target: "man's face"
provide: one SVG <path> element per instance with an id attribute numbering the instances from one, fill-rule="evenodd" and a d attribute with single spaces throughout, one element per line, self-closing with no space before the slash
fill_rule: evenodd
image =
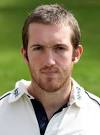
<path id="1" fill-rule="evenodd" d="M 29 27 L 29 36 L 27 53 L 28 55 L 27 63 L 31 73 L 33 85 L 36 84 L 41 88 L 45 90 L 45 91 L 52 92 L 59 90 L 60 88 L 64 86 L 67 81 L 71 76 L 72 69 L 73 65 L 72 56 L 73 58 L 73 47 L 71 43 L 71 36 L 72 32 L 70 27 L 69 26 L 59 25 L 48 25 L 35 23 L 31 23 Z"/>

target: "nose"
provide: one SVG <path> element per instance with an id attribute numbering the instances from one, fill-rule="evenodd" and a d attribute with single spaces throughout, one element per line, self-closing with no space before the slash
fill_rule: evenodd
<path id="1" fill-rule="evenodd" d="M 55 57 L 53 51 L 48 49 L 49 50 L 46 50 L 44 57 L 45 57 L 44 62 L 46 66 L 51 66 L 55 65 Z"/>

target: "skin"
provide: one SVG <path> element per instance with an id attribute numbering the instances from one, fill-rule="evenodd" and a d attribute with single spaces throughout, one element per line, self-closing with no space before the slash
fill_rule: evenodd
<path id="1" fill-rule="evenodd" d="M 71 77 L 73 66 L 74 64 L 78 62 L 83 51 L 83 50 L 82 46 L 80 46 L 75 50 L 74 50 L 72 45 L 71 40 L 72 31 L 70 27 L 65 25 L 60 24 L 56 25 L 50 25 L 35 23 L 33 23 L 29 25 L 28 36 L 29 37 L 27 50 L 28 60 L 26 56 L 26 51 L 23 47 L 21 50 L 23 56 L 25 61 L 29 68 L 30 73 L 32 78 L 31 85 L 27 88 L 29 93 L 40 101 L 44 107 L 48 117 L 48 119 L 50 119 L 55 111 L 56 111 L 63 105 L 68 101 L 70 94 L 72 85 L 71 81 Z"/>

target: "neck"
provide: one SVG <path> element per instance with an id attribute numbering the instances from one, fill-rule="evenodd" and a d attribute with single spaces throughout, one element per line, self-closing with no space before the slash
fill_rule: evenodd
<path id="1" fill-rule="evenodd" d="M 49 120 L 55 112 L 66 103 L 68 102 L 71 90 L 71 79 L 69 79 L 63 87 L 58 90 L 54 92 L 48 92 L 42 89 L 40 89 L 36 87 L 35 88 L 31 82 L 31 84 L 28 89 L 29 94 L 30 94 L 41 102 L 42 104 L 43 105 L 48 117 Z"/>

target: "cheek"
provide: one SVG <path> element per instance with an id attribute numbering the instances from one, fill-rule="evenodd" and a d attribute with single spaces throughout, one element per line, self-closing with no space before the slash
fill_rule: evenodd
<path id="1" fill-rule="evenodd" d="M 61 54 L 58 58 L 57 56 L 57 62 L 62 68 L 66 67 L 65 68 L 71 65 L 72 63 L 72 53 L 66 53 L 62 55 Z"/>
<path id="2" fill-rule="evenodd" d="M 39 71 L 42 65 L 41 59 L 40 58 L 31 56 L 30 58 L 29 56 L 29 67 L 31 71 L 32 72 L 36 74 L 38 74 Z"/>
<path id="3" fill-rule="evenodd" d="M 41 63 L 42 59 L 42 57 L 43 57 L 41 52 L 39 51 L 32 51 L 32 49 L 28 49 L 28 57 L 30 61 L 30 62 L 34 63 L 38 63 L 36 64 Z"/>

